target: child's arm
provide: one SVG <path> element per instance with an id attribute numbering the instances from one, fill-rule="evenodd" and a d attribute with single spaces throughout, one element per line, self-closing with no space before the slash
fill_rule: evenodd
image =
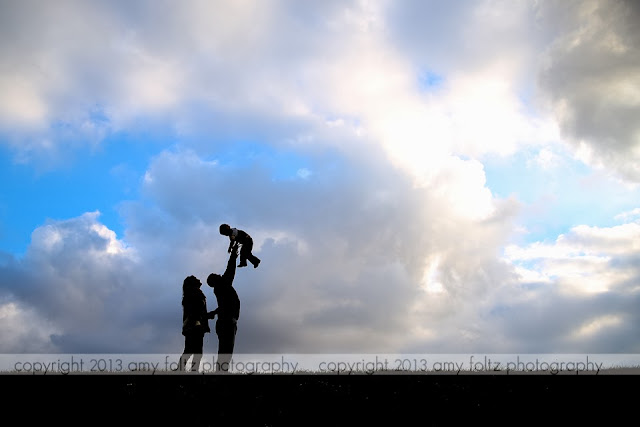
<path id="1" fill-rule="evenodd" d="M 228 234 L 230 242 L 229 244 L 228 253 L 231 253 L 233 246 L 238 244 L 237 233 L 233 231 L 234 230 L 236 229 L 232 229 L 232 230 L 229 235 Z"/>

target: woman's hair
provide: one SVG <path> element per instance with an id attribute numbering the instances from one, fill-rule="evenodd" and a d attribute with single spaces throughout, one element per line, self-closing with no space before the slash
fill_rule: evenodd
<path id="1" fill-rule="evenodd" d="M 191 289 L 197 288 L 200 283 L 200 281 L 194 276 L 192 275 L 185 278 L 183 284 L 183 292 L 188 290 Z"/>
<path id="2" fill-rule="evenodd" d="M 186 293 L 193 292 L 193 291 L 198 289 L 200 284 L 201 284 L 199 280 L 195 276 L 191 275 L 191 276 L 186 277 L 183 282 L 183 305 L 184 303 L 184 299 Z"/>

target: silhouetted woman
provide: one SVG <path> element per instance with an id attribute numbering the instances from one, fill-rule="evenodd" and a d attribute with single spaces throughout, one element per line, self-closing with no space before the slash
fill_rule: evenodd
<path id="1" fill-rule="evenodd" d="M 200 289 L 202 283 L 194 276 L 188 276 L 183 283 L 183 296 L 182 300 L 183 312 L 183 322 L 182 333 L 185 337 L 185 344 L 183 353 L 180 359 L 180 370 L 185 370 L 187 361 L 193 355 L 191 371 L 198 371 L 203 351 L 203 344 L 204 334 L 210 332 L 206 302 L 206 298 L 204 294 Z"/>

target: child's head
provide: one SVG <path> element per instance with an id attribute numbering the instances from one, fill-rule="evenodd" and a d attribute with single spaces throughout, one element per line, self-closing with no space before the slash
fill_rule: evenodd
<path id="1" fill-rule="evenodd" d="M 231 227 L 227 224 L 221 224 L 219 230 L 221 235 L 227 235 L 227 236 L 231 234 Z"/>

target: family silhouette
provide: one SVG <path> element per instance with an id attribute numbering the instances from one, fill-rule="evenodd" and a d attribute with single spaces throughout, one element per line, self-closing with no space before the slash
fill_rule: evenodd
<path id="1" fill-rule="evenodd" d="M 209 320 L 217 317 L 215 329 L 218 340 L 218 356 L 215 366 L 215 371 L 223 373 L 228 372 L 234 348 L 240 309 L 240 300 L 236 291 L 233 286 L 236 270 L 236 260 L 240 254 L 240 262 L 237 267 L 247 266 L 247 260 L 257 268 L 261 260 L 252 255 L 253 241 L 250 235 L 244 231 L 232 228 L 227 224 L 221 224 L 219 230 L 221 235 L 228 236 L 230 241 L 228 250 L 230 254 L 224 274 L 211 273 L 207 278 L 207 285 L 212 288 L 217 302 L 217 308 L 211 312 L 207 311 L 206 297 L 200 288 L 202 284 L 200 280 L 192 275 L 184 278 L 182 303 L 183 309 L 183 321 L 182 334 L 185 338 L 184 349 L 179 361 L 179 371 L 186 371 L 187 360 L 192 359 L 190 372 L 198 372 L 203 352 L 204 334 L 210 332 Z"/>

